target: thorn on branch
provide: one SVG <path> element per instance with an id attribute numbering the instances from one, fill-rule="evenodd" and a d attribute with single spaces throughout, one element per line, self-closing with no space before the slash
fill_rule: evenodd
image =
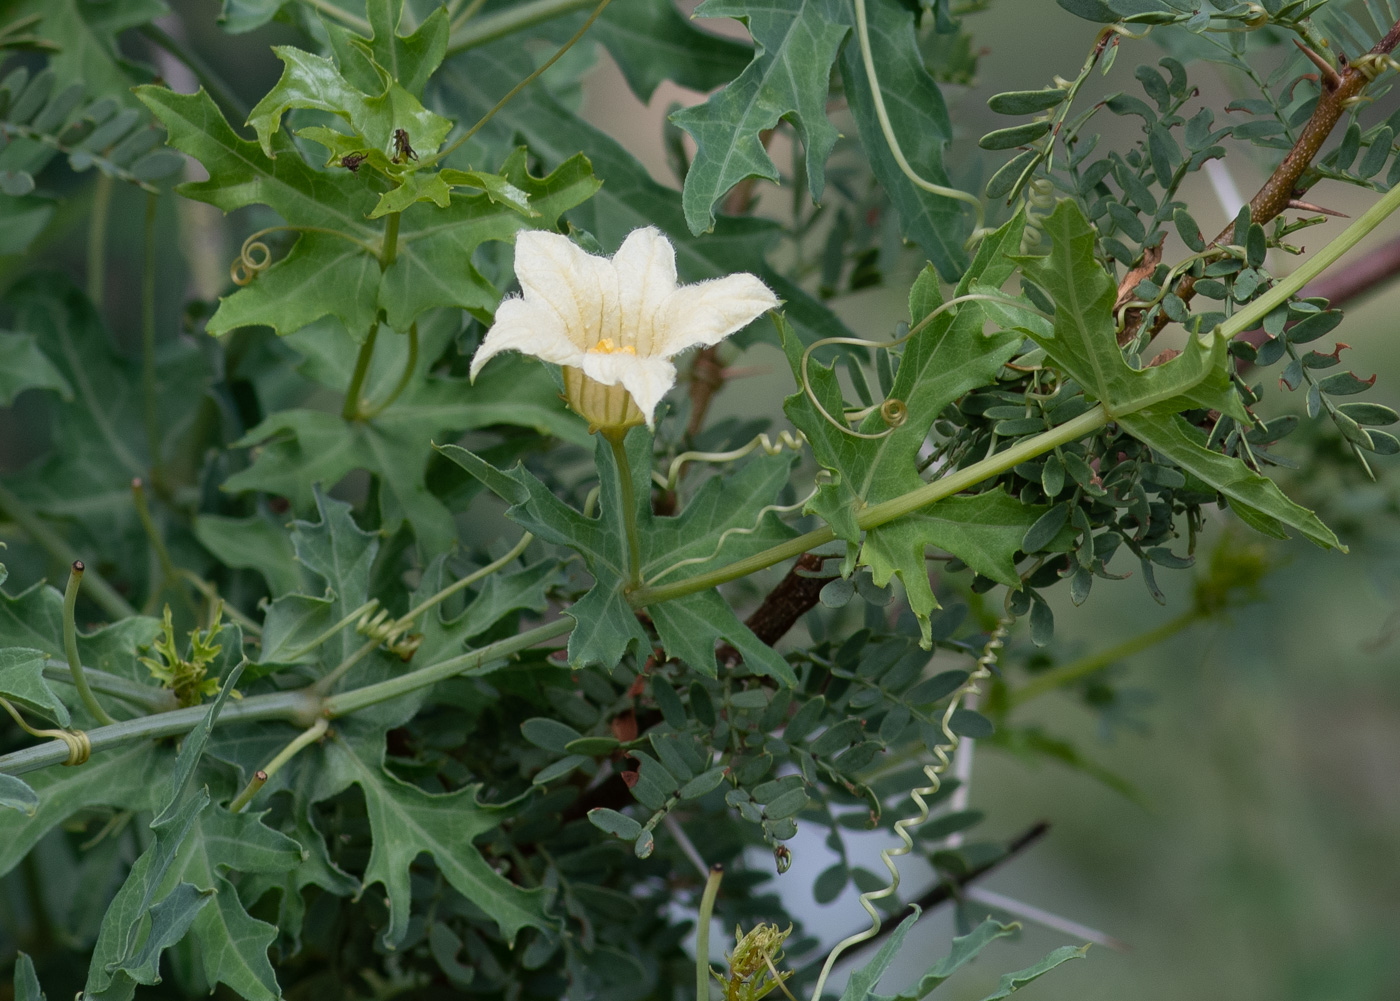
<path id="1" fill-rule="evenodd" d="M 1350 218 L 1349 215 L 1343 212 L 1326 208 L 1297 198 L 1289 199 L 1288 208 L 1303 211 L 1318 212 L 1329 216 L 1341 218 Z"/>
<path id="2" fill-rule="evenodd" d="M 1336 91 L 1343 81 L 1337 72 L 1325 58 L 1298 39 L 1294 39 L 1294 43 L 1305 56 L 1319 68 L 1320 82 L 1329 91 Z"/>

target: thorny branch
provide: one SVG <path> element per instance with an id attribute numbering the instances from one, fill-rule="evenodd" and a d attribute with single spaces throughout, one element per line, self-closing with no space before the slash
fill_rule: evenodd
<path id="1" fill-rule="evenodd" d="M 1351 63 L 1339 52 L 1340 71 L 1319 75 L 1320 96 L 1313 113 L 1293 147 L 1250 201 L 1252 222 L 1263 224 L 1275 218 L 1308 189 L 1301 182 L 1304 174 L 1345 112 L 1366 87 L 1371 78 L 1361 67 Z M 1143 316 L 1143 310 L 1129 310 L 1123 330 L 1118 333 L 1118 344 L 1125 345 L 1136 339 Z M 1386 34 L 1369 52 L 1374 56 L 1388 55 L 1400 44 L 1400 20 Z M 1195 277 L 1186 273 L 1173 291 L 1186 303 L 1194 296 Z M 1236 239 L 1233 220 L 1209 244 L 1213 247 L 1235 243 Z M 1130 271 L 1119 286 L 1120 297 L 1131 290 L 1141 276 Z M 1169 321 L 1164 313 L 1158 313 L 1150 333 L 1154 336 Z"/>

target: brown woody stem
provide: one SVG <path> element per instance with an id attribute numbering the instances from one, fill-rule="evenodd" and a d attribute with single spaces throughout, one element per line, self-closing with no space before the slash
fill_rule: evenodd
<path id="1" fill-rule="evenodd" d="M 1300 180 L 1353 100 L 1361 94 L 1371 79 L 1363 69 L 1343 61 L 1343 68 L 1329 77 L 1323 76 L 1319 78 L 1320 95 L 1313 113 L 1293 147 L 1250 201 L 1251 220 L 1256 223 L 1267 223 L 1289 207 L 1289 202 L 1302 192 L 1299 186 Z M 1118 335 L 1119 345 L 1126 345 L 1136 337 L 1143 315 L 1140 309 L 1128 312 L 1124 328 Z M 1400 21 L 1370 50 L 1370 55 L 1387 55 L 1400 44 Z M 1195 278 L 1187 273 L 1173 290 L 1184 302 L 1194 297 Z M 1236 243 L 1233 220 L 1211 242 L 1211 247 Z M 1159 313 L 1153 323 L 1151 332 L 1154 336 L 1168 321 L 1164 313 Z"/>

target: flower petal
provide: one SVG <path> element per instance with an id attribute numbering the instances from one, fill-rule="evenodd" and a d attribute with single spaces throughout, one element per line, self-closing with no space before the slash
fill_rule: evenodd
<path id="1" fill-rule="evenodd" d="M 496 312 L 495 321 L 475 353 L 470 368 L 470 376 L 473 381 L 489 359 L 502 352 L 514 350 L 557 364 L 577 365 L 584 353 L 563 330 L 554 312 L 534 302 L 514 297 L 503 300 Z"/>
<path id="2" fill-rule="evenodd" d="M 608 259 L 588 254 L 566 237 L 556 234 L 530 230 L 516 235 L 515 272 L 523 291 L 525 301 L 552 312 L 561 332 L 581 350 L 587 350 L 603 338 L 620 339 L 616 271 Z"/>
<path id="3" fill-rule="evenodd" d="M 692 346 L 714 344 L 742 328 L 766 311 L 777 307 L 779 301 L 772 291 L 753 274 L 740 273 L 681 287 L 670 296 L 666 304 L 664 316 L 658 323 L 659 330 L 664 332 L 664 343 L 657 344 L 656 353 L 668 358 Z"/>
<path id="4" fill-rule="evenodd" d="M 677 278 L 674 247 L 656 227 L 644 227 L 630 233 L 612 259 L 616 275 L 622 321 L 622 335 L 618 344 L 632 346 L 641 355 L 658 354 L 665 340 L 666 303 L 677 288 Z"/>
<path id="5" fill-rule="evenodd" d="M 621 383 L 628 391 L 649 425 L 653 427 L 655 407 L 675 382 L 677 373 L 675 366 L 665 358 L 641 356 L 624 352 L 609 353 L 590 353 L 585 355 L 581 366 L 584 373 L 595 381 L 607 385 Z"/>

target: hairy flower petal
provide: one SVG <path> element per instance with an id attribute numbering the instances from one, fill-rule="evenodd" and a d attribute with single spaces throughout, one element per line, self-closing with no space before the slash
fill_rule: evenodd
<path id="1" fill-rule="evenodd" d="M 578 365 L 585 353 L 557 322 L 552 310 L 538 302 L 519 298 L 507 298 L 498 307 L 493 326 L 473 357 L 469 373 L 473 381 L 488 360 L 501 352 L 515 350 L 559 365 Z"/>
<path id="2" fill-rule="evenodd" d="M 610 259 L 589 255 L 565 236 L 537 231 L 524 231 L 516 236 L 515 271 L 526 300 L 552 312 L 559 327 L 583 351 L 605 338 L 620 339 L 621 312 L 619 308 L 616 271 Z"/>
<path id="3" fill-rule="evenodd" d="M 622 342 L 632 345 L 640 355 L 660 354 L 659 346 L 665 341 L 668 306 L 678 287 L 674 247 L 655 227 L 646 227 L 632 231 L 612 259 L 616 274 L 624 331 Z"/>
<path id="4" fill-rule="evenodd" d="M 778 299 L 761 280 L 748 273 L 739 273 L 679 288 L 668 299 L 665 318 L 661 325 L 665 331 L 664 341 L 658 344 L 655 353 L 670 357 L 690 347 L 713 345 L 741 329 L 763 313 L 778 306 Z"/>

